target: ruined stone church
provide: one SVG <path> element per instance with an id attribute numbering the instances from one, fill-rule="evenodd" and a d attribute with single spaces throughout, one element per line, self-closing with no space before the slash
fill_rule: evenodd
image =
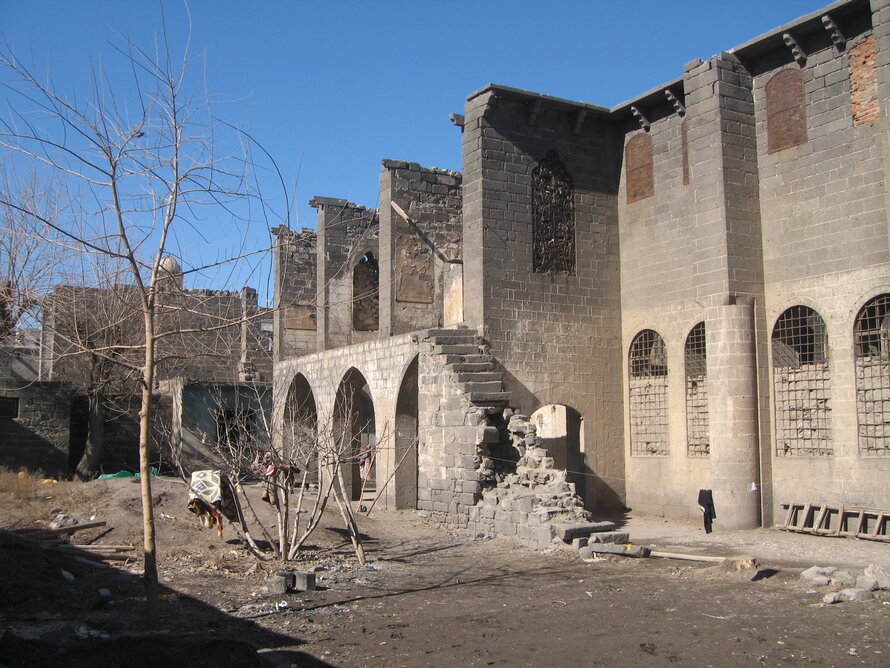
<path id="1" fill-rule="evenodd" d="M 375 479 L 384 507 L 418 509 L 444 524 L 545 544 L 550 520 L 621 507 L 677 518 L 698 517 L 697 492 L 712 489 L 720 528 L 743 528 L 774 524 L 792 502 L 889 508 L 890 498 L 890 239 L 887 212 L 890 165 L 890 5 L 884 0 L 841 0 L 732 49 L 684 64 L 678 77 L 611 108 L 490 84 L 468 95 L 463 114 L 451 114 L 462 141 L 463 170 L 457 172 L 383 159 L 377 210 L 336 198 L 316 197 L 317 230 L 276 228 L 274 419 L 284 425 L 296 405 L 327 425 L 341 395 L 351 394 L 356 443 L 377 442 Z M 358 472 L 347 472 L 357 491 Z"/>

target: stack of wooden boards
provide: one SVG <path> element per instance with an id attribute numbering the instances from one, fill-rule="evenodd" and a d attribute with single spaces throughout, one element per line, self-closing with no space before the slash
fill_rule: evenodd
<path id="1" fill-rule="evenodd" d="M 0 533 L 6 542 L 15 542 L 47 552 L 51 552 L 91 566 L 104 567 L 103 561 L 126 561 L 134 558 L 135 547 L 126 545 L 94 545 L 88 544 L 78 545 L 68 542 L 69 537 L 79 531 L 106 526 L 105 520 L 55 528 L 47 528 L 37 527 L 18 529 L 14 531 L 0 529 Z"/>

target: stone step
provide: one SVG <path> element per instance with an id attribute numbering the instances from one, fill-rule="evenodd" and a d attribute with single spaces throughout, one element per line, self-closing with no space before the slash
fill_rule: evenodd
<path id="1" fill-rule="evenodd" d="M 491 404 L 508 403 L 511 398 L 511 392 L 469 392 L 469 401 L 474 404 Z"/>
<path id="2" fill-rule="evenodd" d="M 458 373 L 472 373 L 487 372 L 493 370 L 495 367 L 494 361 L 472 362 L 465 361 L 465 356 L 461 356 L 460 360 L 452 363 L 447 358 L 446 363 L 452 365 L 452 370 Z"/>
<path id="3" fill-rule="evenodd" d="M 503 393 L 503 383 L 499 380 L 494 381 L 468 382 L 463 383 L 464 392 L 468 392 L 472 394 L 481 393 L 491 394 L 494 393 Z"/>
<path id="4" fill-rule="evenodd" d="M 474 329 L 459 326 L 454 328 L 436 328 L 427 330 L 425 338 L 433 338 L 439 336 L 448 336 L 457 334 L 464 335 L 476 336 L 478 332 Z"/>
<path id="5" fill-rule="evenodd" d="M 591 522 L 571 524 L 564 524 L 554 525 L 554 535 L 560 538 L 563 542 L 570 543 L 573 538 L 588 537 L 592 534 L 600 532 L 610 532 L 616 529 L 615 523 L 607 521 L 601 521 L 599 522 Z"/>
<path id="6" fill-rule="evenodd" d="M 436 345 L 466 345 L 473 344 L 477 346 L 482 344 L 483 342 L 482 338 L 472 334 L 468 335 L 461 335 L 449 336 L 443 335 L 429 338 L 429 341 Z"/>
<path id="7" fill-rule="evenodd" d="M 469 356 L 480 355 L 480 346 L 477 344 L 471 344 L 455 344 L 435 345 L 433 349 L 433 354 L 442 354 L 449 355 L 453 354 Z"/>
<path id="8" fill-rule="evenodd" d="M 485 382 L 491 382 L 493 381 L 502 382 L 504 373 L 500 372 L 485 370 L 480 370 L 478 371 L 471 371 L 459 372 L 457 378 L 458 382 L 464 383 Z"/>
<path id="9" fill-rule="evenodd" d="M 484 352 L 477 351 L 473 354 L 466 354 L 464 358 L 464 362 L 469 363 L 477 363 L 494 362 L 494 357 L 491 355 Z"/>

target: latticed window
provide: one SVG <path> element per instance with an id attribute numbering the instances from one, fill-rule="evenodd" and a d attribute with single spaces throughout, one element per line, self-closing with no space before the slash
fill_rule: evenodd
<path id="1" fill-rule="evenodd" d="M 783 312 L 775 324 L 772 335 L 772 349 L 777 456 L 827 456 L 832 454 L 830 388 L 830 375 L 827 356 L 828 344 L 824 321 L 816 311 L 805 306 L 794 306 Z"/>
<path id="2" fill-rule="evenodd" d="M 652 330 L 642 330 L 632 341 L 629 353 L 629 402 L 631 455 L 667 455 L 669 451 L 668 432 L 668 406 L 667 401 L 668 369 L 664 343 L 659 334 Z"/>
<path id="3" fill-rule="evenodd" d="M 855 320 L 854 335 L 857 400 L 857 411 L 860 453 L 868 455 L 890 455 L 890 294 L 882 294 L 869 301 L 859 312 Z"/>
<path id="4" fill-rule="evenodd" d="M 575 274 L 575 237 L 574 192 L 573 179 L 563 165 L 555 151 L 551 149 L 532 172 L 533 237 L 533 271 L 540 273 L 550 273 Z"/>
<path id="5" fill-rule="evenodd" d="M 686 406 L 687 438 L 687 452 L 689 456 L 705 456 L 709 454 L 709 425 L 707 377 L 706 342 L 705 324 L 703 322 L 694 326 L 687 338 L 685 346 Z"/>

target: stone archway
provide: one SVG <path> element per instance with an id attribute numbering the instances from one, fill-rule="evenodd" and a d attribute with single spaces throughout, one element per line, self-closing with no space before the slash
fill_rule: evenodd
<path id="1" fill-rule="evenodd" d="M 417 509 L 418 461 L 418 360 L 416 356 L 405 371 L 399 391 L 396 406 L 395 431 L 395 455 L 394 464 L 396 468 L 394 477 L 395 491 L 395 509 Z"/>
<path id="2" fill-rule="evenodd" d="M 374 406 L 367 380 L 356 368 L 352 366 L 346 373 L 341 381 L 336 394 L 334 409 L 334 428 L 333 441 L 339 453 L 345 486 L 352 500 L 360 500 L 363 486 L 372 486 L 376 475 L 375 454 L 377 444 Z"/>
<path id="3" fill-rule="evenodd" d="M 542 441 L 541 447 L 545 448 L 554 460 L 554 468 L 566 470 L 566 482 L 574 483 L 576 494 L 585 501 L 585 483 L 584 474 L 585 470 L 583 440 L 583 419 L 580 413 L 571 407 L 559 404 L 550 404 L 537 409 L 531 416 L 531 420 L 537 427 L 537 434 Z"/>
<path id="4" fill-rule="evenodd" d="M 284 450 L 283 455 L 286 460 L 295 461 L 301 469 L 309 471 L 307 481 L 318 482 L 318 457 L 317 436 L 318 422 L 316 401 L 311 387 L 304 374 L 298 373 L 291 383 L 286 400 L 281 446 Z"/>

